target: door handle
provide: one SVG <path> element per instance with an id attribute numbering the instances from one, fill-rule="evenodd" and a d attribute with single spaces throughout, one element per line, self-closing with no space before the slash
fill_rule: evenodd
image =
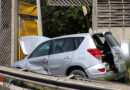
<path id="1" fill-rule="evenodd" d="M 48 60 L 45 58 L 43 61 L 44 64 L 48 63 Z"/>

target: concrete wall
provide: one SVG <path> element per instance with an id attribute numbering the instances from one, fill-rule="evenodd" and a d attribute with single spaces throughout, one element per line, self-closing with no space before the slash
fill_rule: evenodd
<path id="1" fill-rule="evenodd" d="M 128 28 L 115 27 L 111 28 L 98 28 L 97 32 L 98 30 L 99 32 L 102 31 L 111 31 L 112 33 L 119 42 L 123 40 L 129 40 L 130 42 L 130 27 Z"/>

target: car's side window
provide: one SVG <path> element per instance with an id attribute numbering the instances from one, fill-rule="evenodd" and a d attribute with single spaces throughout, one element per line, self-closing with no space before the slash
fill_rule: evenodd
<path id="1" fill-rule="evenodd" d="M 49 41 L 44 43 L 43 43 L 38 46 L 32 53 L 29 58 L 31 58 L 41 56 L 48 55 L 50 50 L 51 45 L 51 41 Z"/>
<path id="2" fill-rule="evenodd" d="M 66 39 L 66 40 L 63 46 L 63 52 L 72 51 L 73 51 L 74 47 L 73 49 L 73 39 L 72 38 L 70 39 Z"/>
<path id="3" fill-rule="evenodd" d="M 52 54 L 60 53 L 70 51 L 74 50 L 73 49 L 73 39 L 69 39 L 66 38 L 62 39 L 58 39 L 54 41 L 54 45 L 52 50 Z"/>
<path id="4" fill-rule="evenodd" d="M 65 40 L 61 39 L 59 40 L 55 40 L 53 45 L 52 54 L 61 53 L 62 51 L 62 47 L 65 42 Z"/>

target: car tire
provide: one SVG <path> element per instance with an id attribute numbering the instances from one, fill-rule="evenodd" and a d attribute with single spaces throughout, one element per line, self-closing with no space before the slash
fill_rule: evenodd
<path id="1" fill-rule="evenodd" d="M 87 78 L 87 77 L 86 73 L 82 70 L 72 70 L 69 75 L 74 75 L 72 79 L 77 79 L 75 80 L 83 79 Z"/>

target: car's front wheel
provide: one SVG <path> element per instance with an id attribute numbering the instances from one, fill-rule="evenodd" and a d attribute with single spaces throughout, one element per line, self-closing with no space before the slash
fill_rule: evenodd
<path id="1" fill-rule="evenodd" d="M 77 79 L 75 80 L 83 79 L 87 78 L 87 76 L 85 72 L 81 70 L 72 70 L 70 73 L 70 75 L 74 75 L 72 79 Z"/>

